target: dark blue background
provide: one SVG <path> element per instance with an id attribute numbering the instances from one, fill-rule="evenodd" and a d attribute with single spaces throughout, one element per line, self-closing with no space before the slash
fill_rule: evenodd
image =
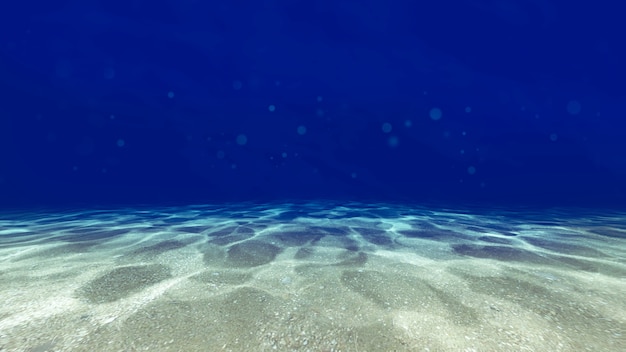
<path id="1" fill-rule="evenodd" d="M 0 202 L 5 206 L 123 203 L 303 199 L 479 202 L 573 205 L 619 205 L 626 200 L 626 90 L 623 9 L 619 2 L 591 2 L 532 0 L 387 1 L 383 0 L 270 1 L 27 0 L 4 3 L 0 19 Z M 439 121 L 428 117 L 432 107 L 443 111 Z"/>

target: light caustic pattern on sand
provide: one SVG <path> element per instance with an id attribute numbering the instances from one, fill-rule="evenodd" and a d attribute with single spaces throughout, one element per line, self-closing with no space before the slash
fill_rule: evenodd
<path id="1" fill-rule="evenodd" d="M 468 210 L 353 203 L 311 203 L 307 204 L 251 204 L 17 213 L 0 214 L 0 351 L 128 351 L 139 350 L 180 351 L 474 351 L 497 350 L 518 351 L 626 351 L 626 213 L 591 213 L 578 210 L 508 211 L 475 208 Z"/>

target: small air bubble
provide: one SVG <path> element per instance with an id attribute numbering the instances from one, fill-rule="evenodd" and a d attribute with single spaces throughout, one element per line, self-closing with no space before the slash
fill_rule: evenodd
<path id="1" fill-rule="evenodd" d="M 241 134 L 236 137 L 236 143 L 241 146 L 246 145 L 247 143 L 247 136 L 245 134 Z"/>
<path id="2" fill-rule="evenodd" d="M 432 120 L 436 121 L 442 118 L 442 111 L 438 108 L 433 108 L 429 110 L 429 115 Z"/>
<path id="3" fill-rule="evenodd" d="M 115 70 L 112 68 L 107 68 L 106 70 L 105 68 L 103 75 L 105 79 L 109 80 L 114 78 L 115 76 Z"/>
<path id="4" fill-rule="evenodd" d="M 568 113 L 572 115 L 576 115 L 580 113 L 581 111 L 581 104 L 579 101 L 575 100 L 572 100 L 567 103 L 567 107 L 566 108 Z"/>

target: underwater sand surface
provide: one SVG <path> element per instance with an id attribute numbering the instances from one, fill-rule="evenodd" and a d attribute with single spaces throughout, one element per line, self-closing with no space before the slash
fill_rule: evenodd
<path id="1" fill-rule="evenodd" d="M 513 351 L 626 351 L 626 213 L 544 210 L 538 213 L 487 209 L 460 210 L 359 203 L 247 204 L 235 205 L 16 213 L 0 213 L 0 351 Z"/>

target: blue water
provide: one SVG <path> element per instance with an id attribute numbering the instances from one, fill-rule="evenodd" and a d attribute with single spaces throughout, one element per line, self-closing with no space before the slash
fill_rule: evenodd
<path id="1" fill-rule="evenodd" d="M 321 0 L 207 1 L 193 0 L 7 0 L 0 8 L 0 351 L 626 351 L 626 132 L 625 7 L 618 2 L 582 2 L 558 0 L 439 0 L 435 1 Z"/>
<path id="2" fill-rule="evenodd" d="M 626 199 L 625 116 L 624 60 L 620 6 L 543 0 L 455 1 L 285 1 L 243 2 L 75 0 L 47 1 L 26 0 L 7 4 L 0 17 L 0 202 L 6 209 L 45 206 L 226 202 L 238 201 L 329 200 L 559 206 L 622 206 Z"/>

